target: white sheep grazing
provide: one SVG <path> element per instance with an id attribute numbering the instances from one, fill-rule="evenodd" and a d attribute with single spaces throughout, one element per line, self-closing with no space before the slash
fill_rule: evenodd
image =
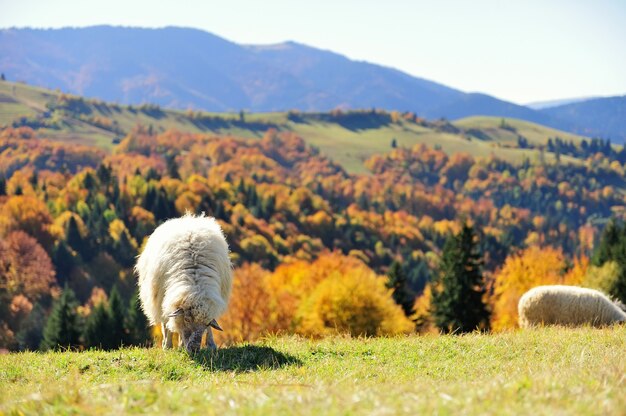
<path id="1" fill-rule="evenodd" d="M 538 325 L 557 325 L 576 326 L 588 324 L 595 326 L 609 325 L 616 322 L 626 322 L 626 313 L 615 303 L 602 293 L 596 290 L 572 286 L 553 285 L 551 286 L 538 286 L 526 292 L 520 299 L 518 305 L 519 322 L 521 327 L 528 327 Z"/>
<path id="2" fill-rule="evenodd" d="M 214 349 L 216 348 L 211 331 L 211 327 L 221 330 L 216 320 L 226 309 L 232 286 L 232 268 L 229 256 L 229 249 L 221 228 L 213 217 L 188 215 L 169 220 L 159 226 L 149 238 L 144 250 L 138 259 L 135 269 L 139 277 L 138 282 L 142 307 L 151 324 L 161 324 L 163 336 L 163 348 L 172 348 L 172 332 L 178 333 L 182 344 L 189 352 L 199 349 L 203 333 L 207 330 L 207 345 Z"/>

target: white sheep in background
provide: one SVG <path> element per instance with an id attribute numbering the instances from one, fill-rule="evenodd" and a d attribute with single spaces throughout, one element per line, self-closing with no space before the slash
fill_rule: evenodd
<path id="1" fill-rule="evenodd" d="M 138 282 L 142 307 L 151 324 L 161 324 L 163 336 L 163 348 L 172 348 L 172 332 L 178 333 L 182 344 L 189 352 L 199 349 L 203 333 L 207 330 L 207 347 L 216 348 L 211 331 L 211 327 L 221 330 L 216 320 L 226 309 L 232 286 L 232 268 L 229 256 L 229 249 L 221 228 L 214 218 L 187 214 L 182 217 L 169 220 L 159 226 L 149 238 L 144 250 L 138 259 L 135 269 L 139 277 Z"/>
<path id="2" fill-rule="evenodd" d="M 528 327 L 538 325 L 558 325 L 575 326 L 588 324 L 595 326 L 603 326 L 618 322 L 626 322 L 626 313 L 615 303 L 602 293 L 596 290 L 572 286 L 554 285 L 552 286 L 538 286 L 525 293 L 520 299 L 518 305 L 519 322 L 521 327 Z"/>

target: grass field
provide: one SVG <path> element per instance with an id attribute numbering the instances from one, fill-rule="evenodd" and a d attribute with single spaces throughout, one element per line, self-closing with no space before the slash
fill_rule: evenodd
<path id="1" fill-rule="evenodd" d="M 53 140 L 97 146 L 109 151 L 114 147 L 113 141 L 122 137 L 136 125 L 153 126 L 156 132 L 171 129 L 187 132 L 226 135 L 248 138 L 261 138 L 270 125 L 282 131 L 291 131 L 302 137 L 311 145 L 318 147 L 322 153 L 341 165 L 350 173 L 366 173 L 363 161 L 375 154 L 385 153 L 391 150 L 391 142 L 395 138 L 398 145 L 408 147 L 421 143 L 440 148 L 448 153 L 465 152 L 477 157 L 485 157 L 493 154 L 512 162 L 521 162 L 524 158 L 535 159 L 539 157 L 539 150 L 516 148 L 518 136 L 522 135 L 533 145 L 543 145 L 551 138 L 558 137 L 576 142 L 581 141 L 581 137 L 535 124 L 508 118 L 503 129 L 501 117 L 472 117 L 453 122 L 462 132 L 451 133 L 409 122 L 382 124 L 373 123 L 365 128 L 351 129 L 337 123 L 321 121 L 310 114 L 303 114 L 303 122 L 290 121 L 286 112 L 245 114 L 245 123 L 233 123 L 223 126 L 194 122 L 186 111 L 163 109 L 157 116 L 126 106 L 116 106 L 102 103 L 97 105 L 91 103 L 89 116 L 109 119 L 117 124 L 118 132 L 104 129 L 90 123 L 84 118 L 65 116 L 61 129 L 43 128 L 37 131 L 39 137 Z M 58 92 L 16 83 L 0 82 L 0 126 L 9 125 L 22 117 L 33 117 L 40 116 L 47 111 L 46 104 L 55 102 Z M 239 120 L 239 113 L 196 113 L 206 117 L 218 117 L 223 120 Z M 545 153 L 545 159 L 549 161 L 555 157 L 552 153 Z M 562 161 L 579 162 L 564 155 Z"/>
<path id="2" fill-rule="evenodd" d="M 513 144 L 517 142 L 518 135 L 525 137 L 529 143 L 537 145 L 545 145 L 548 138 L 553 138 L 558 137 L 564 140 L 573 142 L 578 145 L 584 137 L 522 120 L 506 118 L 476 116 L 461 119 L 454 122 L 456 126 L 466 129 L 479 129 L 490 137 L 491 140 L 503 143 Z M 506 128 L 502 128 L 501 122 L 504 121 Z"/>
<path id="3" fill-rule="evenodd" d="M 391 145 L 392 139 L 396 139 L 398 146 L 407 147 L 412 147 L 417 144 L 424 144 L 432 148 L 438 147 L 449 154 L 464 152 L 476 157 L 487 157 L 492 154 L 514 163 L 521 163 L 525 157 L 531 160 L 539 158 L 539 151 L 530 149 L 521 149 L 501 146 L 505 144 L 511 144 L 508 139 L 481 140 L 474 138 L 469 139 L 464 135 L 448 133 L 422 127 L 413 123 L 392 124 L 371 129 L 353 131 L 336 124 L 321 123 L 309 124 L 288 123 L 288 130 L 293 131 L 302 137 L 309 143 L 319 148 L 322 154 L 326 155 L 344 167 L 350 173 L 366 173 L 363 162 L 375 154 L 383 154 L 392 150 Z M 555 157 L 551 154 L 546 154 L 545 158 L 549 161 Z M 491 118 L 494 127 L 501 119 Z M 563 156 L 562 161 L 572 161 L 571 157 Z M 545 143 L 551 136 L 545 135 Z M 500 131 L 495 126 L 493 131 Z"/>
<path id="4" fill-rule="evenodd" d="M 180 414 L 521 414 L 626 414 L 626 326 L 599 330 L 589 328 L 575 329 L 549 328 L 492 335 L 442 336 L 361 339 L 333 338 L 317 341 L 286 337 L 221 349 L 217 354 L 205 353 L 192 357 L 181 351 L 164 351 L 157 349 L 127 349 L 111 352 L 20 353 L 0 356 L 0 414 L 92 414 L 115 413 Z"/>

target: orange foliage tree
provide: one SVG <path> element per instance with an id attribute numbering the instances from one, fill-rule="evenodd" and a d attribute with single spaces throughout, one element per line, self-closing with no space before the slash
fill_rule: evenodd
<path id="1" fill-rule="evenodd" d="M 245 264 L 236 270 L 229 310 L 219 320 L 226 333 L 215 334 L 218 341 L 228 343 L 253 340 L 267 334 L 286 333 L 297 333 L 309 336 L 320 336 L 336 333 L 348 333 L 354 335 L 389 335 L 412 332 L 415 327 L 391 297 L 390 290 L 385 287 L 385 278 L 377 275 L 366 265 L 356 258 L 335 253 L 326 253 L 314 262 L 297 261 L 279 266 L 273 274 L 265 270 L 257 264 Z"/>
<path id="2" fill-rule="evenodd" d="M 0 290 L 10 296 L 23 295 L 32 301 L 36 301 L 41 297 L 49 294 L 55 283 L 55 273 L 51 260 L 45 251 L 34 238 L 21 231 L 13 231 L 4 239 L 0 241 Z"/>
<path id="3" fill-rule="evenodd" d="M 42 298 L 52 295 L 55 288 L 55 272 L 51 261 L 44 249 L 40 246 L 34 238 L 21 231 L 13 231 L 6 238 L 0 239 L 0 347 L 15 347 L 14 335 L 19 330 L 20 322 L 27 317 L 33 308 L 33 304 Z"/>
<path id="4" fill-rule="evenodd" d="M 270 273 L 262 268 L 257 264 L 246 263 L 235 270 L 232 293 L 227 312 L 218 321 L 225 331 L 216 333 L 215 338 L 217 342 L 231 343 L 257 339 L 264 334 L 277 330 L 272 327 L 271 294 L 268 288 L 267 283 Z"/>

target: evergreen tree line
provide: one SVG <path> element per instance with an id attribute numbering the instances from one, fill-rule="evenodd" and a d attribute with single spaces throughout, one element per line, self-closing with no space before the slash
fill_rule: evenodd
<path id="1" fill-rule="evenodd" d="M 66 285 L 61 295 L 53 305 L 51 313 L 44 328 L 40 349 L 44 350 L 66 348 L 76 348 L 81 347 L 109 350 L 132 345 L 144 346 L 150 344 L 151 338 L 147 320 L 141 308 L 137 294 L 131 297 L 129 305 L 125 305 L 115 285 L 111 291 L 108 302 L 102 302 L 94 306 L 88 317 L 83 320 L 77 311 L 78 303 L 73 291 Z"/>
<path id="2" fill-rule="evenodd" d="M 568 141 L 555 136 L 555 139 L 549 138 L 547 145 L 547 150 L 558 155 L 567 155 L 578 158 L 587 158 L 596 154 L 599 153 L 618 161 L 623 164 L 626 160 L 626 149 L 622 148 L 618 150 L 614 149 L 609 139 L 603 140 L 599 138 L 593 138 L 588 141 L 586 139 L 582 139 L 579 145 L 575 144 L 572 140 Z"/>
<path id="3" fill-rule="evenodd" d="M 608 286 L 606 288 L 607 294 L 619 300 L 623 303 L 626 303 L 626 223 L 612 219 L 607 224 L 600 239 L 600 241 L 592 257 L 592 265 L 599 267 L 603 266 L 609 262 L 615 262 L 618 267 L 618 274 L 613 279 L 609 279 Z"/>

